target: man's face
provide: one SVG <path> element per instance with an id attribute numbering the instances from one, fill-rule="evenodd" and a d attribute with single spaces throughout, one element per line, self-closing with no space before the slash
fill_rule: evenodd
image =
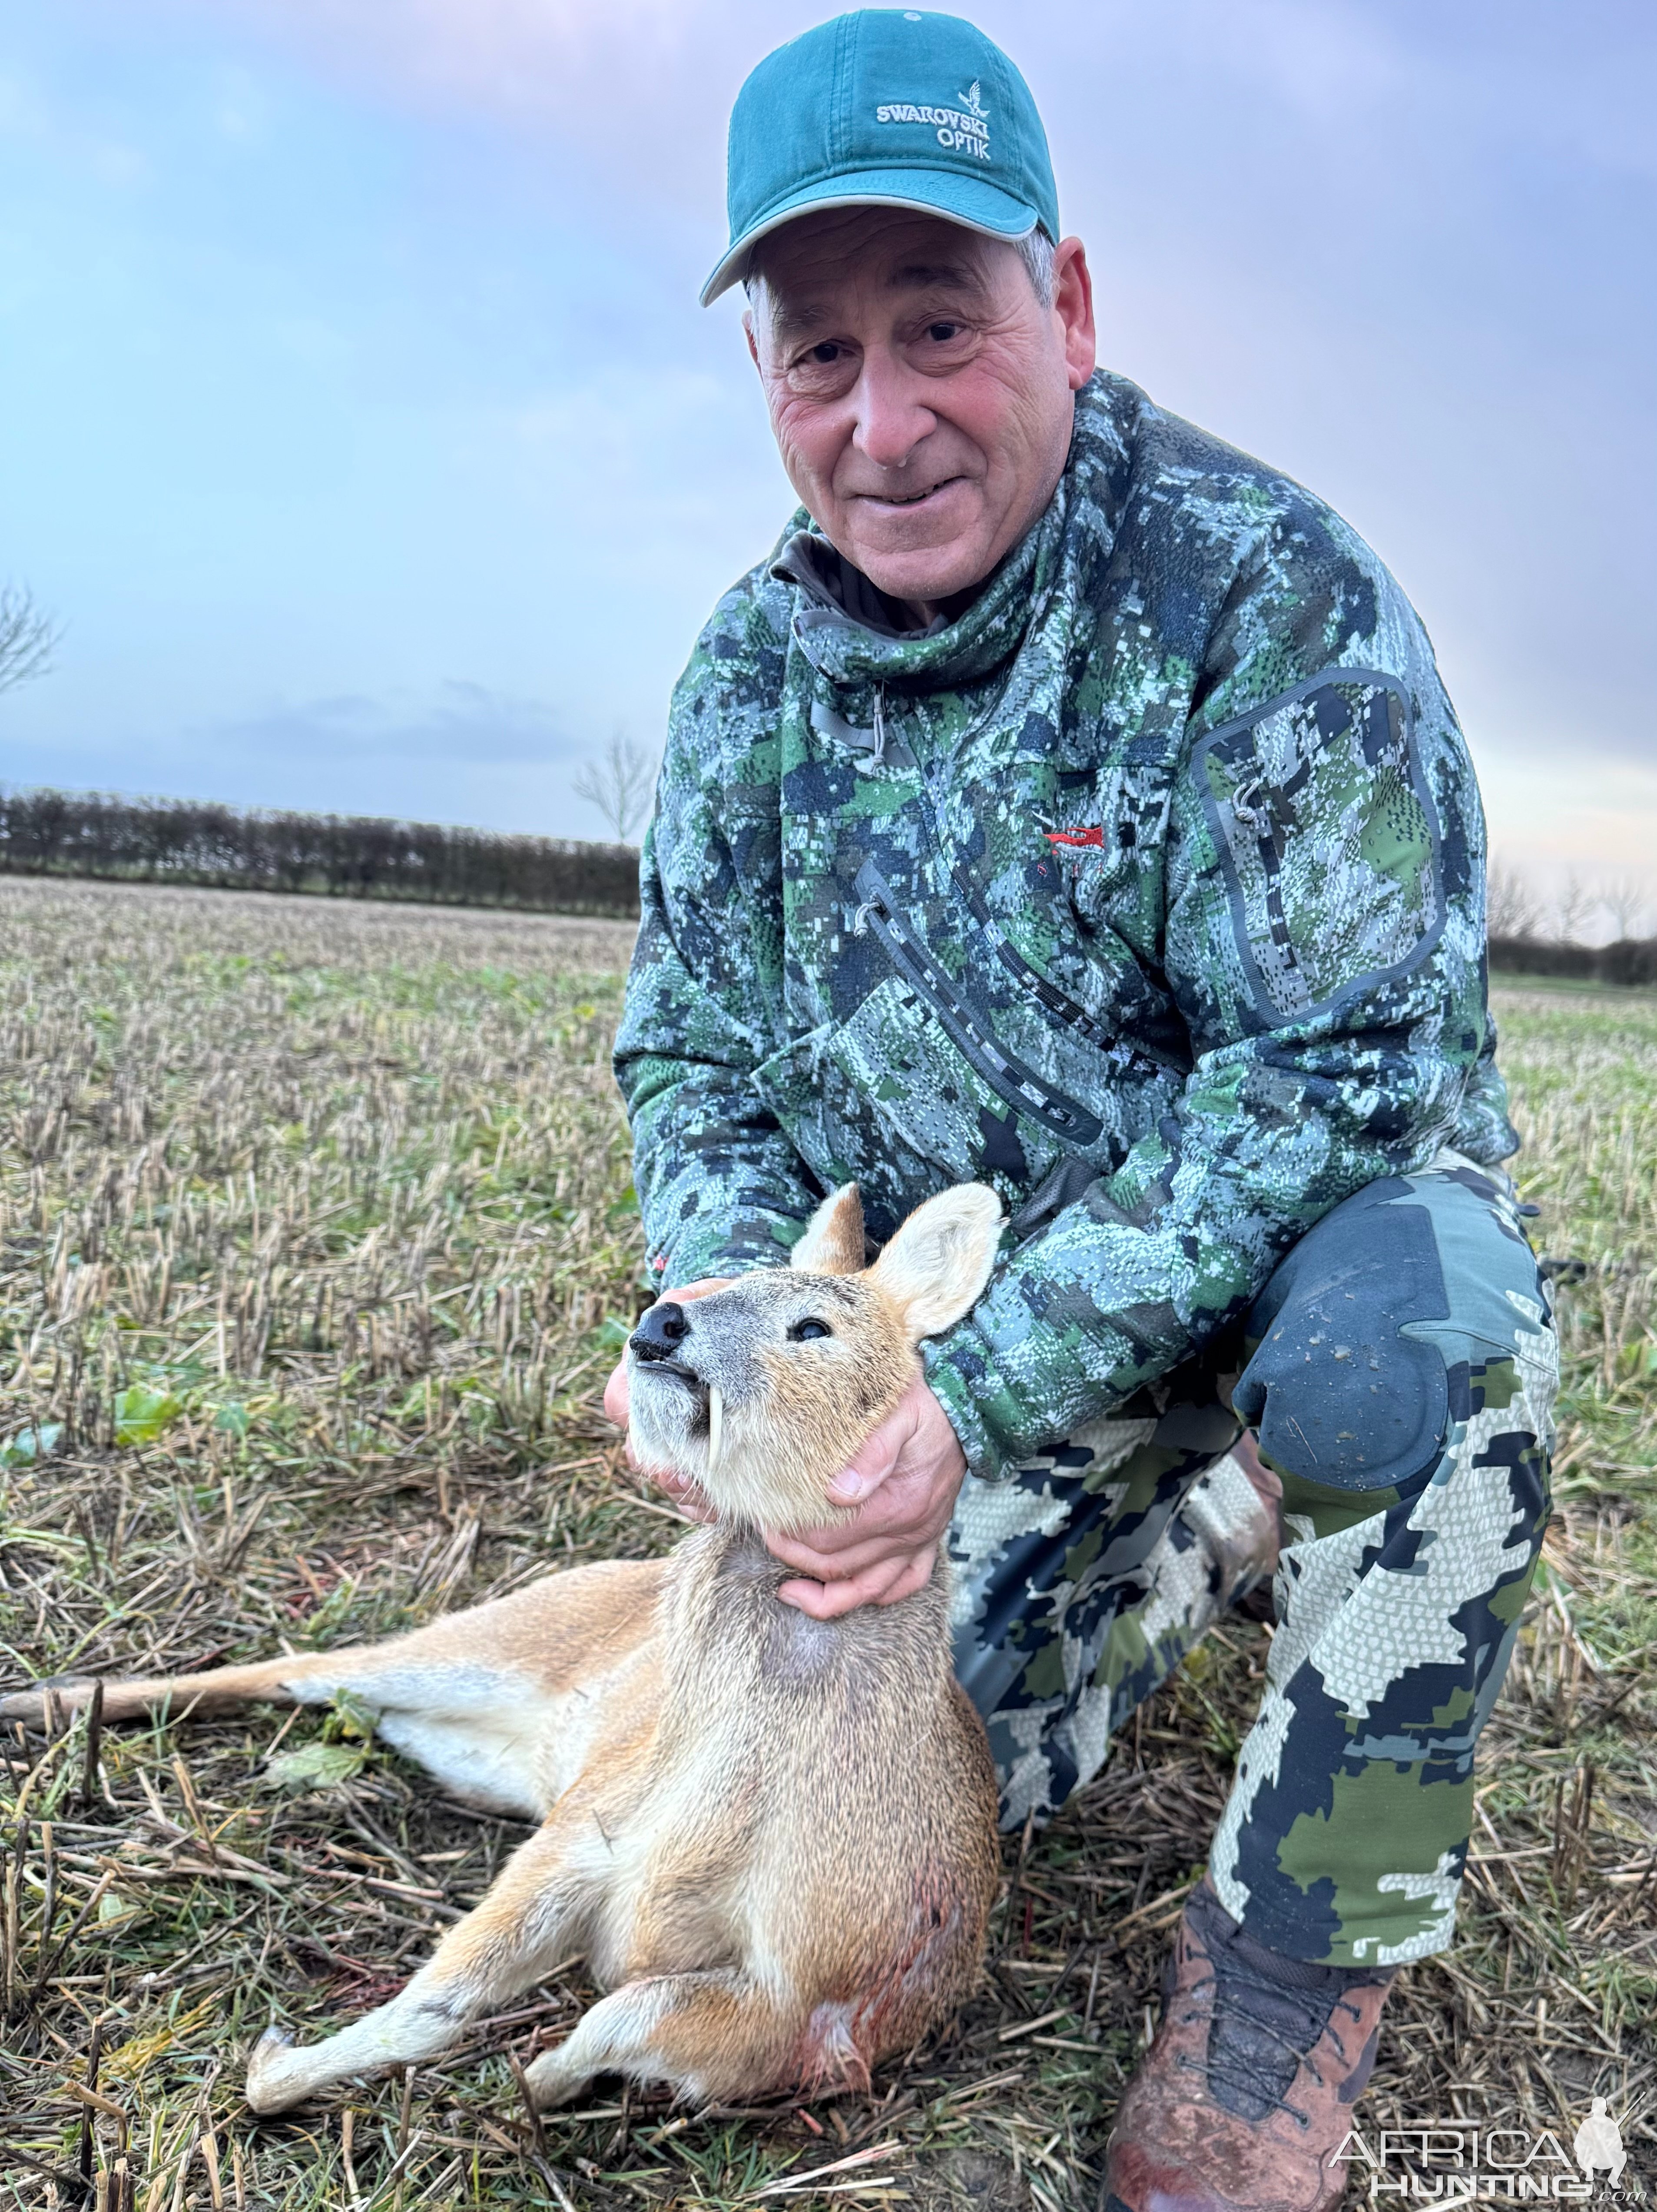
<path id="1" fill-rule="evenodd" d="M 784 465 L 802 501 L 837 550 L 886 592 L 930 616 L 983 580 L 1048 503 L 1064 468 L 1072 429 L 1073 398 L 1096 364 L 1089 281 L 1080 241 L 1068 240 L 1057 250 L 1053 305 L 1041 302 L 1015 248 L 940 220 L 895 210 L 858 208 L 800 218 L 762 243 L 747 330 Z"/>

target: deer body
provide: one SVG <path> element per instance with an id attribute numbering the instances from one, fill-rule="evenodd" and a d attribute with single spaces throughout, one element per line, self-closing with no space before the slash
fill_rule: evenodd
<path id="1" fill-rule="evenodd" d="M 647 1451 L 695 1480 L 729 1521 L 693 1532 L 666 1560 L 582 1566 L 388 1642 L 158 1681 L 106 1685 L 107 1720 L 168 1707 L 176 1716 L 257 1698 L 316 1704 L 347 1691 L 378 1713 L 378 1734 L 469 1801 L 543 1823 L 400 1994 L 321 2043 L 299 2047 L 268 2033 L 252 2055 L 246 2093 L 256 2111 L 277 2111 L 355 2073 L 431 2057 L 458 2039 L 467 2019 L 533 1985 L 555 1963 L 584 1952 L 604 1996 L 527 2075 L 538 2102 L 563 2102 L 599 2071 L 667 2081 L 684 2097 L 736 2101 L 774 2090 L 863 2087 L 880 2057 L 913 2044 L 966 1996 L 978 1972 L 998 1871 L 994 1777 L 981 1724 L 951 1674 L 944 1568 L 913 1598 L 821 1623 L 777 1599 L 785 1575 L 756 1530 L 827 1520 L 826 1485 L 907 1383 L 916 1342 L 972 1304 L 988 1270 L 999 1217 L 992 1194 L 972 1185 L 928 1201 L 866 1273 L 855 1188 L 824 1203 L 792 1270 L 747 1276 L 693 1309 L 658 1306 L 633 1340 L 634 1431 Z M 0 1715 L 39 1716 L 38 1692 L 0 1700 Z"/>

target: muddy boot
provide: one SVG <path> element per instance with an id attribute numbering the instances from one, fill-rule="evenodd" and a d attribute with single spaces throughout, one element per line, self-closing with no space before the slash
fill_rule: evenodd
<path id="1" fill-rule="evenodd" d="M 1167 1978 L 1163 2022 L 1120 2105 L 1108 2152 L 1105 2212 L 1328 2212 L 1345 2190 L 1349 2167 L 1332 2158 L 1353 2124 L 1353 2107 L 1373 2068 L 1381 2011 L 1394 1970 L 1343 1968 L 1307 1964 L 1268 1949 L 1244 1934 L 1205 1881 L 1185 1908 Z"/>

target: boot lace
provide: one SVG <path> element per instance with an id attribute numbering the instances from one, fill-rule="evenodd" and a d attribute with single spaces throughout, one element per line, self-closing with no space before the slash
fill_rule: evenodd
<path id="1" fill-rule="evenodd" d="M 1275 2109 L 1307 2128 L 1311 2116 L 1287 2095 L 1303 2064 L 1320 2088 L 1327 2082 L 1313 2054 L 1326 2034 L 1343 2081 L 1350 2072 L 1362 2051 L 1348 2048 L 1353 2026 L 1362 2027 L 1363 2011 L 1348 1992 L 1392 1977 L 1382 1971 L 1315 1966 L 1272 1952 L 1247 1937 L 1211 1893 L 1199 1891 L 1188 1911 L 1211 1966 L 1182 1996 L 1213 1995 L 1206 2052 L 1201 2060 L 1181 2053 L 1180 2066 L 1205 2078 L 1217 2104 L 1247 2119 L 1258 2122 Z M 1185 2016 L 1187 2022 L 1199 2017 L 1199 2007 Z"/>

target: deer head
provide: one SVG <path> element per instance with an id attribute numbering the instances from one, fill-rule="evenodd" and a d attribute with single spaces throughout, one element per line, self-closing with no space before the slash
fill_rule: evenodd
<path id="1" fill-rule="evenodd" d="M 828 1486 L 872 1428 L 895 1405 L 915 1371 L 917 1344 L 951 1326 L 974 1305 L 992 1271 L 1001 1223 L 1000 1200 L 986 1186 L 968 1183 L 930 1199 L 908 1217 L 871 1267 L 865 1267 L 863 1214 L 858 1187 L 850 1183 L 822 1202 L 785 1268 L 757 1270 L 714 1294 L 682 1304 L 665 1299 L 646 1311 L 628 1345 L 631 1437 L 641 1459 L 695 1482 L 724 1521 L 790 1532 L 845 1516 L 826 1497 Z"/>

